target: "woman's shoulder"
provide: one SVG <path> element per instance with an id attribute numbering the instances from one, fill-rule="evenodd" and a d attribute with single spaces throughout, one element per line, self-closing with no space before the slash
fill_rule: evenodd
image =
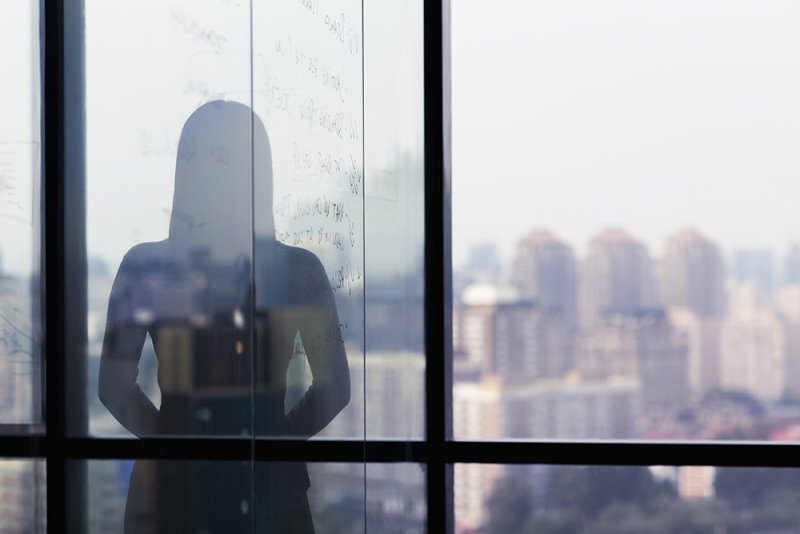
<path id="1" fill-rule="evenodd" d="M 119 269 L 119 273 L 133 273 L 156 268 L 168 262 L 169 258 L 167 240 L 155 242 L 146 242 L 135 245 L 129 249 L 123 257 Z"/>
<path id="2" fill-rule="evenodd" d="M 296 274 L 318 273 L 324 274 L 324 268 L 318 256 L 312 252 L 306 249 L 294 246 L 287 245 L 277 241 L 262 245 L 271 252 L 266 257 L 273 259 L 277 265 L 281 265 L 287 268 L 292 272 Z"/>

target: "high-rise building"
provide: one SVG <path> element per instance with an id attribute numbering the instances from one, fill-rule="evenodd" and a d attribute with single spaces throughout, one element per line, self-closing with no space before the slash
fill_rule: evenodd
<path id="1" fill-rule="evenodd" d="M 785 374 L 786 378 L 785 383 L 786 395 L 795 400 L 800 400 L 800 285 L 791 284 L 782 288 L 776 295 L 776 306 L 784 323 L 785 333 L 785 355 L 786 361 Z"/>
<path id="2" fill-rule="evenodd" d="M 633 314 L 610 313 L 586 335 L 577 354 L 577 370 L 584 378 L 600 380 L 625 377 L 637 379 L 641 387 L 642 411 L 649 416 L 659 416 L 673 414 L 683 408 L 688 399 L 688 348 L 685 336 L 671 325 L 665 313 L 659 309 Z"/>
<path id="3" fill-rule="evenodd" d="M 46 484 L 45 478 L 46 466 L 42 460 L 3 459 L 0 463 L 0 532 L 7 533 L 14 533 L 45 532 L 46 498 L 45 492 Z"/>
<path id="4" fill-rule="evenodd" d="M 621 230 L 613 229 L 604 232 L 592 239 L 582 265 L 579 283 L 580 290 L 581 324 L 584 329 L 589 328 L 601 321 L 604 313 L 608 312 L 623 313 L 638 313 L 655 305 L 653 276 L 651 259 L 644 245 Z"/>
<path id="5" fill-rule="evenodd" d="M 783 268 L 782 279 L 783 285 L 796 285 L 800 286 L 800 244 L 795 244 L 787 253 L 784 259 Z"/>
<path id="6" fill-rule="evenodd" d="M 482 243 L 472 247 L 462 270 L 472 282 L 493 282 L 498 280 L 502 273 L 502 263 L 499 257 L 497 245 L 493 243 Z"/>
<path id="7" fill-rule="evenodd" d="M 704 317 L 721 317 L 725 310 L 725 270 L 723 256 L 718 246 L 694 230 L 683 230 L 671 237 L 667 242 L 661 263 L 660 278 L 661 300 L 664 306 L 686 308 Z"/>
<path id="8" fill-rule="evenodd" d="M 484 370 L 492 367 L 494 335 L 494 319 L 497 306 L 518 301 L 518 294 L 513 288 L 489 283 L 481 283 L 468 286 L 463 292 L 461 302 L 455 306 L 453 313 L 453 341 L 455 350 L 463 352 L 465 362 L 471 366 Z"/>
<path id="9" fill-rule="evenodd" d="M 731 274 L 736 282 L 749 284 L 755 287 L 763 297 L 771 298 L 774 290 L 774 269 L 772 251 L 765 249 L 742 249 L 734 252 L 733 259 L 732 270 Z"/>
<path id="10" fill-rule="evenodd" d="M 784 395 L 787 381 L 786 364 L 786 324 L 779 314 L 763 305 L 760 293 L 754 285 L 743 284 L 735 287 L 732 292 L 730 311 L 721 328 L 721 350 L 720 380 L 722 388 L 743 391 L 755 396 L 762 400 L 778 400 Z"/>
<path id="11" fill-rule="evenodd" d="M 677 469 L 677 486 L 678 494 L 682 500 L 690 501 L 695 500 L 708 499 L 714 497 L 714 481 L 716 473 L 716 468 L 711 466 L 682 466 Z"/>
<path id="12" fill-rule="evenodd" d="M 561 314 L 542 309 L 536 302 L 516 299 L 512 291 L 500 289 L 493 291 L 483 286 L 475 286 L 465 291 L 463 301 L 454 314 L 454 340 L 455 348 L 465 353 L 465 359 L 485 373 L 497 376 L 510 383 L 528 382 L 535 379 L 561 377 L 571 368 L 573 360 L 572 332 L 565 318 Z"/>
<path id="13" fill-rule="evenodd" d="M 574 253 L 570 247 L 550 233 L 543 231 L 537 231 L 528 235 L 518 243 L 512 266 L 511 281 L 518 290 L 522 298 L 533 300 L 546 310 L 563 314 L 570 325 L 574 325 L 576 320 L 576 270 Z"/>
<path id="14" fill-rule="evenodd" d="M 684 335 L 688 346 L 688 379 L 690 391 L 693 400 L 700 400 L 708 393 L 719 388 L 720 380 L 720 330 L 722 319 L 714 317 L 705 317 L 687 308 L 681 308 L 675 307 L 668 310 L 669 320 L 673 327 Z"/>

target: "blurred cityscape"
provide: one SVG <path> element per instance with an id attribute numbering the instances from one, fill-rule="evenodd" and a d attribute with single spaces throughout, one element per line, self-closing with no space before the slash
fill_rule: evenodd
<path id="1" fill-rule="evenodd" d="M 768 249 L 737 250 L 728 259 L 712 239 L 693 229 L 680 230 L 668 239 L 659 257 L 652 258 L 644 244 L 622 229 L 607 229 L 591 239 L 582 258 L 577 257 L 572 246 L 548 231 L 533 231 L 518 242 L 510 265 L 503 265 L 493 243 L 474 247 L 467 263 L 454 272 L 454 433 L 459 439 L 502 439 L 797 440 L 800 430 L 800 246 L 792 247 L 780 260 Z M 500 466 L 458 465 L 456 471 L 456 513 L 461 530 L 477 529 L 487 521 L 486 501 L 507 469 Z M 677 486 L 683 497 L 713 497 L 713 469 L 686 468 L 696 481 Z"/>
<path id="2" fill-rule="evenodd" d="M 453 340 L 453 420 L 456 439 L 553 439 L 744 440 L 797 441 L 800 433 L 800 245 L 778 254 L 766 249 L 737 250 L 726 256 L 712 239 L 695 230 L 678 230 L 655 258 L 640 241 L 623 230 L 610 229 L 594 237 L 579 258 L 572 246 L 547 231 L 533 231 L 518 243 L 511 262 L 505 266 L 492 243 L 475 247 L 468 261 L 454 272 Z M 422 438 L 424 423 L 424 367 L 421 309 L 424 287 L 419 277 L 400 276 L 366 284 L 363 301 L 365 308 L 366 358 L 354 347 L 351 354 L 352 404 L 325 433 L 325 437 L 404 439 Z M 358 465 L 312 465 L 312 502 L 321 532 L 358 528 L 366 514 L 368 525 L 405 532 L 424 530 L 424 471 L 417 465 Z M 565 484 L 599 476 L 565 475 L 565 467 L 458 464 L 455 471 L 455 508 L 459 532 L 491 532 L 502 507 L 520 503 L 513 488 L 521 485 L 531 496 L 526 522 L 547 516 L 535 503 L 550 503 L 553 491 L 567 491 Z M 28 423 L 38 420 L 38 353 L 34 295 L 38 291 L 33 278 L 7 274 L 0 275 L 3 308 L 0 365 L 2 423 Z M 112 271 L 101 259 L 89 259 L 87 402 L 92 435 L 119 435 L 122 430 L 96 399 L 96 380 Z M 27 532 L 44 515 L 44 470 L 41 462 L 3 461 L 0 466 L 4 495 L 0 518 L 4 532 Z M 670 495 L 672 513 L 685 503 L 704 503 L 706 516 L 722 513 L 714 507 L 733 506 L 720 492 L 722 471 L 711 467 L 647 468 L 644 476 Z M 89 520 L 92 532 L 117 531 L 123 515 L 131 461 L 97 461 L 88 466 Z M 158 402 L 156 357 L 149 343 L 144 349 L 138 382 Z M 736 475 L 772 487 L 778 472 L 749 470 Z M 784 494 L 800 483 L 787 473 Z M 586 513 L 572 510 L 571 520 Z"/>
<path id="3" fill-rule="evenodd" d="M 13 274 L 3 269 L 3 258 L 0 250 L 0 432 L 13 432 L 41 422 L 40 390 L 39 390 L 41 367 L 38 326 L 36 319 L 38 302 L 32 296 L 38 294 L 37 277 Z M 37 532 L 43 529 L 45 514 L 45 475 L 44 462 L 40 460 L 2 459 L 0 463 L 0 532 L 9 533 Z"/>

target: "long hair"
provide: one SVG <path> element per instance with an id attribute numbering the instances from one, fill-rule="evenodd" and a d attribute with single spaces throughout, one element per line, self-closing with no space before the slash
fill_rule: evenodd
<path id="1" fill-rule="evenodd" d="M 261 120 L 245 105 L 227 101 L 212 101 L 198 108 L 187 120 L 182 131 L 178 149 L 175 174 L 175 186 L 169 232 L 169 239 L 175 251 L 184 254 L 202 253 L 226 262 L 248 257 L 253 237 L 274 238 L 272 178 L 272 166 L 269 140 Z"/>

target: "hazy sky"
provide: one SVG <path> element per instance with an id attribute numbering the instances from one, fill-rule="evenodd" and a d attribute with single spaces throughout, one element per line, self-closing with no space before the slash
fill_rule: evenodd
<path id="1" fill-rule="evenodd" d="M 780 252 L 800 236 L 800 3 L 793 0 L 619 0 L 499 1 L 453 0 L 453 111 L 454 255 L 458 264 L 472 243 L 496 241 L 506 256 L 520 236 L 532 228 L 548 228 L 581 249 L 592 235 L 609 226 L 621 226 L 645 241 L 653 254 L 659 252 L 666 237 L 681 227 L 694 226 L 728 249 L 751 246 L 771 247 Z"/>
<path id="2" fill-rule="evenodd" d="M 506 254 L 521 235 L 533 228 L 549 228 L 578 247 L 606 226 L 621 226 L 643 239 L 655 254 L 669 234 L 684 226 L 695 226 L 728 249 L 750 246 L 771 247 L 780 252 L 800 237 L 800 5 L 795 0 L 619 0 L 499 1 L 453 0 L 454 254 L 459 263 L 472 242 L 496 241 Z M 89 163 L 89 247 L 117 259 L 135 241 L 163 236 L 168 220 L 175 146 L 182 122 L 205 98 L 192 82 L 213 71 L 230 96 L 247 89 L 249 78 L 236 61 L 224 63 L 198 34 L 211 19 L 224 29 L 229 57 L 246 57 L 248 21 L 237 0 L 206 0 L 189 3 L 152 2 L 147 10 L 129 0 L 88 1 L 87 76 Z M 422 37 L 410 33 L 407 42 L 375 43 L 396 15 L 379 17 L 384 23 L 370 22 L 378 7 L 367 3 L 367 55 L 367 113 L 376 127 L 367 132 L 367 160 L 391 160 L 388 147 L 412 148 L 419 139 L 421 100 L 405 75 L 418 56 L 397 54 Z M 24 1 L 3 6 L 3 13 L 26 23 L 2 26 L 2 63 L 18 84 L 4 87 L 0 142 L 29 142 L 35 137 L 30 88 L 36 81 L 30 67 L 35 21 Z M 5 267 L 19 269 L 30 264 L 30 247 L 4 217 Z M 257 86 L 269 72 L 269 65 L 254 74 Z M 347 3 L 319 3 L 322 9 Z"/>

